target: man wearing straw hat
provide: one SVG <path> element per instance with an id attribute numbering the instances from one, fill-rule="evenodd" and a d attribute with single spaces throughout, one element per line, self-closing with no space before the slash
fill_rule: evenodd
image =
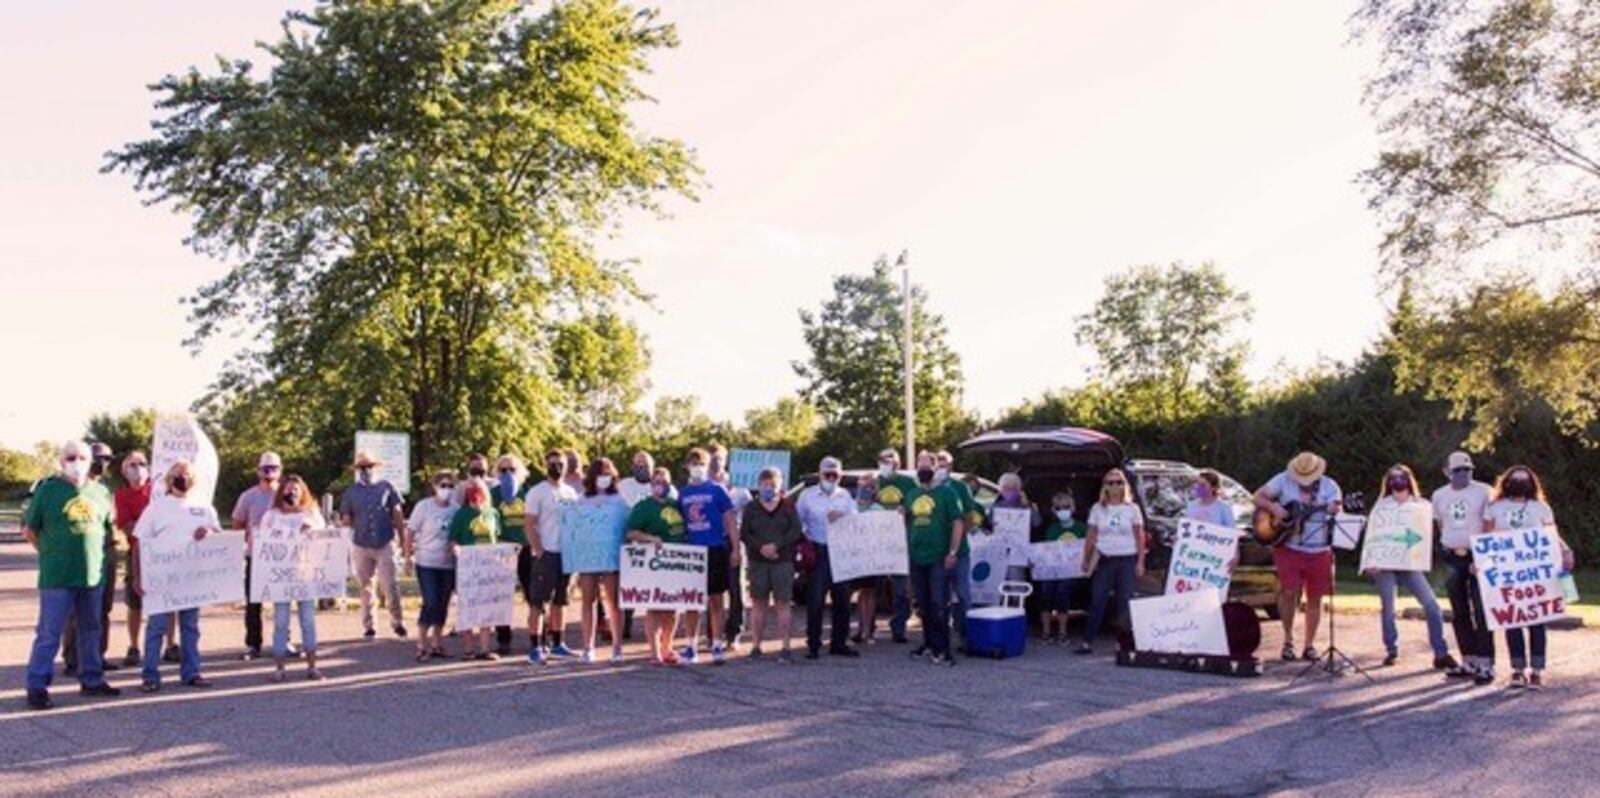
<path id="1" fill-rule="evenodd" d="M 385 596 L 395 636 L 405 638 L 407 634 L 402 618 L 402 607 L 397 587 L 393 545 L 397 530 L 404 528 L 403 502 L 398 491 L 388 481 L 375 478 L 374 469 L 383 463 L 363 449 L 357 453 L 352 467 L 355 473 L 355 482 L 341 496 L 339 511 L 343 523 L 352 530 L 351 565 L 361 589 L 361 602 L 364 637 L 369 640 L 375 637 L 372 606 L 374 595 L 371 582 L 375 572 Z"/>
<path id="2" fill-rule="evenodd" d="M 1313 643 L 1320 623 L 1322 598 L 1331 592 L 1333 579 L 1332 528 L 1329 520 L 1341 510 L 1343 493 L 1335 481 L 1325 476 L 1326 466 L 1324 458 L 1306 450 L 1295 456 L 1284 470 L 1255 492 L 1256 507 L 1268 510 L 1281 522 L 1289 517 L 1288 505 L 1296 504 L 1313 509 L 1305 518 L 1305 523 L 1287 536 L 1283 544 L 1273 549 L 1274 564 L 1281 586 L 1278 602 L 1284 631 L 1284 645 L 1280 656 L 1286 661 L 1296 660 L 1297 654 L 1293 641 L 1293 626 L 1302 586 L 1306 592 L 1305 645 L 1298 657 L 1313 660 L 1319 655 Z"/>

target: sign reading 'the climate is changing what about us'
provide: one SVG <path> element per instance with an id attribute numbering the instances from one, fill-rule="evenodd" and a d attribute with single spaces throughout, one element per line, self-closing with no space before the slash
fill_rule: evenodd
<path id="1" fill-rule="evenodd" d="M 593 502 L 586 500 L 563 505 L 560 526 L 562 566 L 564 572 L 570 574 L 595 573 L 617 573 L 620 569 L 620 556 L 629 508 L 621 501 Z"/>
<path id="2" fill-rule="evenodd" d="M 970 552 L 970 576 L 971 600 L 974 605 L 996 605 L 1000 599 L 1000 587 L 1004 581 L 1009 560 L 1009 546 L 995 535 L 977 534 L 968 537 Z"/>
<path id="3" fill-rule="evenodd" d="M 1403 505 L 1385 502 L 1374 509 L 1367 524 L 1359 570 L 1430 571 L 1432 566 L 1433 536 L 1433 513 L 1431 503 L 1418 500 Z"/>
<path id="4" fill-rule="evenodd" d="M 457 559 L 456 584 L 458 603 L 456 624 L 457 628 L 475 628 L 510 625 L 513 614 L 513 597 L 517 584 L 516 566 L 518 545 L 502 544 L 463 546 Z"/>
<path id="5" fill-rule="evenodd" d="M 992 523 L 994 536 L 1004 542 L 1007 547 L 1007 561 L 1009 565 L 1022 567 L 1029 565 L 1029 549 L 1031 518 L 1031 510 L 1024 508 L 1005 508 L 997 507 L 992 510 Z"/>
<path id="6" fill-rule="evenodd" d="M 673 611 L 698 611 L 705 607 L 707 594 L 708 551 L 706 547 L 690 545 L 665 544 L 661 545 L 629 545 L 622 548 L 619 593 L 623 609 Z"/>
<path id="7" fill-rule="evenodd" d="M 1071 579 L 1084 577 L 1088 575 L 1083 566 L 1085 540 L 1070 538 L 1048 542 L 1030 543 L 1028 549 L 1028 554 L 1031 578 L 1042 581 Z"/>
<path id="8" fill-rule="evenodd" d="M 1230 654 L 1221 606 L 1220 592 L 1207 587 L 1193 591 L 1132 600 L 1129 606 L 1136 647 L 1139 651 L 1226 656 Z"/>
<path id="9" fill-rule="evenodd" d="M 345 596 L 349 567 L 350 542 L 342 530 L 335 528 L 320 529 L 302 528 L 298 514 L 284 517 L 285 524 L 277 525 L 264 524 L 254 532 L 249 593 L 251 602 L 267 603 L 338 598 Z"/>
<path id="10" fill-rule="evenodd" d="M 1174 539 L 1165 592 L 1171 594 L 1192 592 L 1206 588 L 1214 589 L 1225 596 L 1230 586 L 1234 559 L 1238 549 L 1239 537 L 1237 530 L 1207 523 L 1194 519 L 1187 518 L 1179 520 Z"/>
<path id="11" fill-rule="evenodd" d="M 189 534 L 142 540 L 139 549 L 139 565 L 144 593 L 142 598 L 144 611 L 152 615 L 242 600 L 244 592 L 243 532 L 211 532 L 198 542 Z"/>
<path id="12" fill-rule="evenodd" d="M 1566 615 L 1566 600 L 1559 582 L 1562 554 L 1554 528 L 1530 528 L 1477 535 L 1472 540 L 1472 552 L 1487 622 L 1491 630 L 1514 628 L 1540 624 Z"/>
<path id="13" fill-rule="evenodd" d="M 877 510 L 846 516 L 828 525 L 828 551 L 833 579 L 842 582 L 862 577 L 882 575 L 906 575 L 909 570 L 907 536 L 903 518 L 899 512 Z"/>

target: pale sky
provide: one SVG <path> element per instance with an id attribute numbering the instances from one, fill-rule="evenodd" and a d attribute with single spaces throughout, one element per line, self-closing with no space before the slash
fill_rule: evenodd
<path id="1" fill-rule="evenodd" d="M 1385 313 L 1374 272 L 1377 230 L 1354 179 L 1375 152 L 1374 126 L 1359 100 L 1371 57 L 1347 43 L 1350 4 L 1253 2 L 744 2 L 669 3 L 683 46 L 658 56 L 646 84 L 660 104 L 639 110 L 643 126 L 696 147 L 709 184 L 698 203 L 671 202 L 672 219 L 629 218 L 606 252 L 642 259 L 636 276 L 657 301 L 635 315 L 654 347 L 654 393 L 697 394 L 713 417 L 732 419 L 799 389 L 789 363 L 805 354 L 796 311 L 820 305 L 835 274 L 867 270 L 876 254 L 910 249 L 914 279 L 927 287 L 966 369 L 968 404 L 987 415 L 1056 386 L 1081 383 L 1091 361 L 1072 341 L 1073 318 L 1091 308 L 1105 275 L 1139 263 L 1213 260 L 1254 296 L 1252 376 L 1354 356 L 1377 337 Z M 152 111 L 144 84 L 220 54 L 261 59 L 248 45 L 275 35 L 284 1 L 160 2 L 7 3 L 0 18 L 0 106 L 8 110 L 0 135 L 0 332 L 11 387 L 0 407 L 0 444 L 16 447 L 79 434 L 89 414 L 146 405 L 181 410 L 202 394 L 229 350 L 219 341 L 196 359 L 179 344 L 189 330 L 180 300 L 225 269 L 184 247 L 185 219 L 141 204 L 126 177 L 97 174 L 103 151 L 146 134 Z"/>

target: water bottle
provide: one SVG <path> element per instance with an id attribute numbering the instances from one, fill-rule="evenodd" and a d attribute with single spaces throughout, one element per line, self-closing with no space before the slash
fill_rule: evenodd
<path id="1" fill-rule="evenodd" d="M 1577 603 L 1580 599 L 1575 579 L 1571 571 L 1563 570 L 1558 578 L 1564 595 L 1564 599 L 1567 605 L 1572 605 Z"/>

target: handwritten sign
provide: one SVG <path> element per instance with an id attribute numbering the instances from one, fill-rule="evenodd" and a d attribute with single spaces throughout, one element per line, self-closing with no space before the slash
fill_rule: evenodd
<path id="1" fill-rule="evenodd" d="M 1179 520 L 1175 535 L 1165 588 L 1166 594 L 1187 593 L 1209 587 L 1226 596 L 1230 586 L 1234 559 L 1238 549 L 1238 533 L 1236 529 L 1210 524 L 1195 519 L 1186 518 Z"/>
<path id="2" fill-rule="evenodd" d="M 997 507 L 992 510 L 993 535 L 1007 545 L 1007 561 L 1010 566 L 1029 566 L 1029 553 L 1031 522 L 1031 511 L 1025 508 L 1003 508 Z"/>
<path id="3" fill-rule="evenodd" d="M 349 573 L 349 541 L 340 529 L 301 529 L 299 516 L 288 516 L 284 525 L 264 525 L 255 532 L 252 547 L 251 581 L 249 588 L 250 601 L 260 603 L 304 601 L 344 597 Z"/>
<path id="4" fill-rule="evenodd" d="M 1364 572 L 1370 569 L 1401 571 L 1430 571 L 1432 566 L 1433 538 L 1433 521 L 1432 504 L 1422 501 L 1415 501 L 1402 505 L 1386 502 L 1374 509 L 1368 522 L 1359 569 Z"/>
<path id="5" fill-rule="evenodd" d="M 175 536 L 171 539 L 157 538 L 140 542 L 139 551 L 143 590 L 143 606 L 148 614 L 156 614 L 240 601 L 244 598 L 244 536 L 242 532 L 209 533 L 202 541 L 195 541 L 191 536 Z"/>
<path id="6" fill-rule="evenodd" d="M 1027 547 L 1028 562 L 1032 579 L 1046 581 L 1080 578 L 1089 575 L 1083 568 L 1083 559 L 1085 543 L 1082 539 L 1067 539 L 1049 542 L 1032 543 Z"/>
<path id="7" fill-rule="evenodd" d="M 867 576 L 908 574 L 908 540 L 902 515 L 898 511 L 874 510 L 846 516 L 828 525 L 828 536 L 830 565 L 834 581 L 841 582 Z"/>
<path id="8" fill-rule="evenodd" d="M 728 467 L 730 480 L 734 486 L 753 490 L 757 488 L 757 483 L 760 472 L 768 467 L 776 467 L 782 472 L 782 483 L 780 490 L 785 488 L 790 484 L 791 472 L 791 453 L 786 450 L 764 450 L 735 448 L 730 451 Z"/>
<path id="9" fill-rule="evenodd" d="M 1541 624 L 1566 615 L 1566 598 L 1559 580 L 1562 556 L 1553 528 L 1530 528 L 1477 535 L 1472 538 L 1472 552 L 1487 622 L 1491 630 L 1509 629 Z"/>
<path id="10" fill-rule="evenodd" d="M 355 451 L 365 451 L 383 462 L 374 471 L 374 480 L 388 480 L 403 496 L 411 492 L 410 449 L 410 435 L 404 432 L 358 431 L 355 435 Z"/>
<path id="11" fill-rule="evenodd" d="M 219 469 L 219 461 L 215 447 L 195 420 L 185 415 L 161 415 L 156 418 L 150 452 L 152 491 L 158 495 L 165 495 L 165 474 L 174 463 L 181 460 L 189 462 L 195 482 L 186 495 L 197 503 L 208 505 L 214 504 L 216 482 Z"/>
<path id="12" fill-rule="evenodd" d="M 635 610 L 696 611 L 703 609 L 707 598 L 708 549 L 702 546 L 671 544 L 657 545 L 629 545 L 622 548 L 619 593 L 622 608 Z"/>
<path id="13" fill-rule="evenodd" d="M 1228 656 L 1229 651 L 1219 592 L 1207 586 L 1197 590 L 1133 600 L 1129 606 L 1136 648 L 1140 651 Z"/>
<path id="14" fill-rule="evenodd" d="M 623 501 L 592 502 L 582 501 L 563 505 L 560 526 L 562 565 L 564 573 L 617 573 L 620 569 L 620 553 L 629 509 Z"/>
<path id="15" fill-rule="evenodd" d="M 456 590 L 458 599 L 456 626 L 462 628 L 477 628 L 510 625 L 513 615 L 513 595 L 517 586 L 516 566 L 518 545 L 502 544 L 463 546 L 457 559 Z"/>
<path id="16" fill-rule="evenodd" d="M 1009 561 L 1009 547 L 1006 542 L 991 534 L 969 535 L 971 600 L 973 605 L 991 605 L 1000 602 L 1001 586 L 1005 580 L 1005 574 Z"/>

